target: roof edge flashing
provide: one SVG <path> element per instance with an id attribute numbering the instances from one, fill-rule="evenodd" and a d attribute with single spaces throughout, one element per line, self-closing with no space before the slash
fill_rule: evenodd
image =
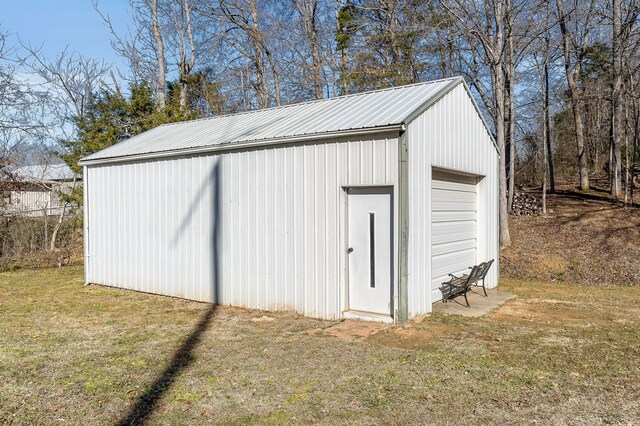
<path id="1" fill-rule="evenodd" d="M 157 127 L 166 127 L 195 122 L 209 121 L 232 116 L 237 116 L 251 114 L 260 112 L 286 109 L 299 106 L 321 103 L 325 103 L 337 100 L 356 97 L 401 89 L 406 89 L 419 86 L 423 86 L 441 83 L 450 80 L 454 83 L 463 78 L 460 76 L 454 76 L 402 85 L 370 90 L 331 97 L 300 102 L 264 108 L 246 110 L 233 113 L 229 113 L 208 117 L 199 118 L 188 120 L 161 124 Z"/>
<path id="2" fill-rule="evenodd" d="M 396 132 L 401 133 L 407 128 L 403 122 L 398 124 L 393 124 L 366 128 L 345 130 L 287 137 L 274 139 L 250 141 L 251 142 L 235 142 L 223 144 L 173 150 L 160 151 L 141 154 L 137 154 L 91 159 L 81 159 L 78 165 L 85 166 L 90 166 L 111 163 L 121 163 L 161 158 L 185 156 L 252 148 L 264 146 L 273 146 L 316 141 L 326 139 L 379 133 Z"/>
<path id="3" fill-rule="evenodd" d="M 413 110 L 403 121 L 407 125 L 438 102 L 445 96 L 461 83 L 464 83 L 464 79 L 460 76 L 456 76 L 447 80 L 451 80 L 448 84 L 443 87 L 427 100 L 422 104 Z"/>
<path id="4" fill-rule="evenodd" d="M 498 153 L 500 152 L 499 148 L 488 124 L 468 85 L 462 76 L 458 76 L 451 78 L 451 82 L 441 89 L 433 96 L 423 104 L 417 108 L 402 121 L 407 125 L 409 124 L 419 116 L 441 100 L 444 97 L 460 84 L 463 86 L 486 130 L 494 148 Z"/>

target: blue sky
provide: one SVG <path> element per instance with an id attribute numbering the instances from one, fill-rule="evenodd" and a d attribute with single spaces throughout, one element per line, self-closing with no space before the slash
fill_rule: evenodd
<path id="1" fill-rule="evenodd" d="M 42 51 L 48 58 L 53 58 L 68 46 L 70 51 L 76 51 L 84 56 L 99 59 L 103 59 L 108 63 L 117 64 L 122 69 L 123 62 L 113 51 L 110 45 L 110 32 L 103 24 L 102 19 L 94 9 L 91 0 L 0 0 L 1 9 L 0 20 L 0 30 L 19 35 L 23 41 L 34 46 L 42 46 Z M 127 0 L 99 0 L 99 6 L 100 10 L 109 14 L 113 22 L 121 29 L 125 29 L 129 20 L 128 14 L 129 10 Z"/>

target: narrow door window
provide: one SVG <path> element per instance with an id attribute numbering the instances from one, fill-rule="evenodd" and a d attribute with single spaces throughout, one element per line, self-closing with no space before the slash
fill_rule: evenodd
<path id="1" fill-rule="evenodd" d="M 370 256 L 370 287 L 375 289 L 375 213 L 369 212 L 369 234 Z"/>

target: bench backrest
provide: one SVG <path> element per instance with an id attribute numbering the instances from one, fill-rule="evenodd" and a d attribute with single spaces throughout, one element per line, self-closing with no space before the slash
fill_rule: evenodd
<path id="1" fill-rule="evenodd" d="M 473 267 L 468 277 L 467 281 L 467 285 L 473 284 L 484 279 L 494 261 L 494 259 L 486 262 L 483 262 Z"/>
<path id="2" fill-rule="evenodd" d="M 489 260 L 491 261 L 483 262 L 481 265 L 483 266 L 483 270 L 482 268 L 480 279 L 484 279 L 486 276 L 490 268 L 494 261 L 494 259 Z"/>
<path id="3" fill-rule="evenodd" d="M 470 285 L 475 283 L 482 279 L 482 275 L 484 267 L 484 263 L 480 263 L 482 264 L 475 265 L 472 269 L 467 279 L 467 285 Z"/>

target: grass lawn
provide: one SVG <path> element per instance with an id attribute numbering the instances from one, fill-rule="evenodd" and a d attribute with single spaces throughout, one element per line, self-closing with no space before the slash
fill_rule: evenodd
<path id="1" fill-rule="evenodd" d="M 146 422 L 153 424 L 290 424 L 446 423 L 450 424 L 523 423 L 557 424 L 634 423 L 640 420 L 640 287 L 583 286 L 566 284 L 502 280 L 501 289 L 516 293 L 518 297 L 485 318 L 473 319 L 456 316 L 432 315 L 419 324 L 389 328 L 363 341 L 349 341 L 309 331 L 329 327 L 334 323 L 300 317 L 290 313 L 270 314 L 274 321 L 252 321 L 266 313 L 204 304 L 96 286 L 83 287 L 80 267 L 0 273 L 0 424 L 108 424 Z"/>

